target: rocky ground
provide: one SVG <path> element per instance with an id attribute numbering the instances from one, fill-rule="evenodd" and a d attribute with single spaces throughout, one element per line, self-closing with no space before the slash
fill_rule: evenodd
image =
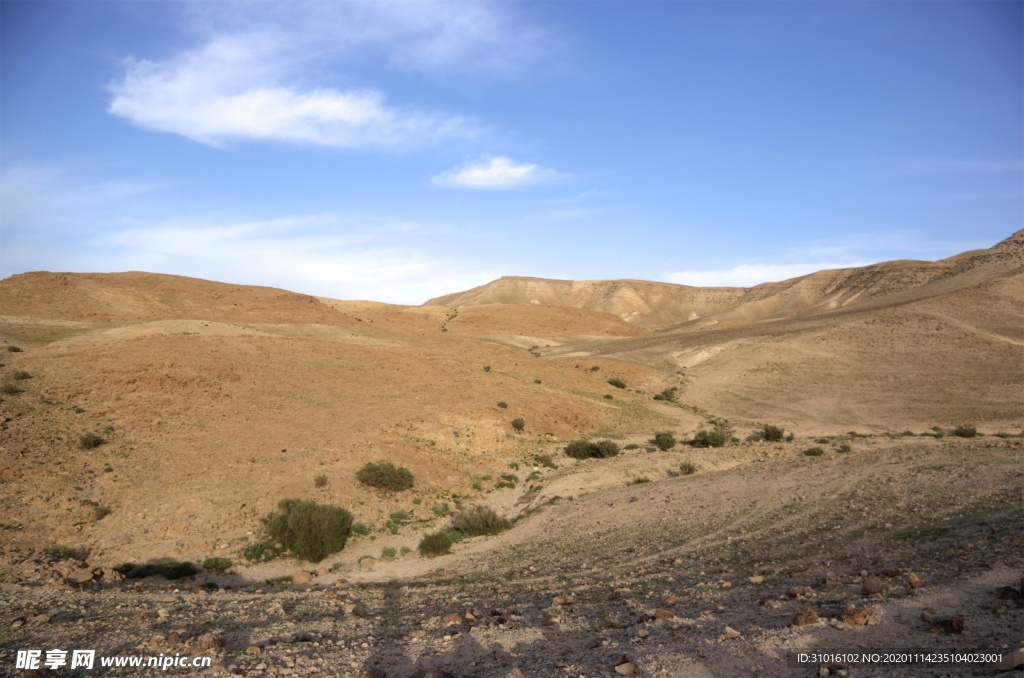
<path id="1" fill-rule="evenodd" d="M 13 676 L 17 649 L 96 649 L 99 654 L 210 654 L 215 664 L 201 675 L 474 676 L 641 676 L 992 675 L 992 664 L 897 667 L 852 665 L 794 667 L 790 658 L 799 651 L 981 651 L 1006 655 L 1024 646 L 1024 495 L 1024 440 L 988 438 L 970 440 L 858 440 L 847 454 L 830 446 L 822 457 L 805 457 L 796 445 L 751 444 L 737 463 L 714 471 L 711 463 L 690 476 L 661 474 L 642 484 L 618 482 L 571 496 L 519 521 L 509 533 L 461 542 L 451 555 L 433 559 L 405 556 L 369 572 L 309 573 L 314 567 L 295 562 L 269 566 L 296 573 L 293 583 L 267 584 L 268 566 L 169 582 L 157 577 L 127 582 L 103 564 L 57 559 L 33 550 L 7 548 L 0 566 L 0 672 Z M 615 459 L 584 462 L 567 478 L 605 472 L 623 476 L 618 464 L 654 471 L 690 452 L 640 453 Z"/>

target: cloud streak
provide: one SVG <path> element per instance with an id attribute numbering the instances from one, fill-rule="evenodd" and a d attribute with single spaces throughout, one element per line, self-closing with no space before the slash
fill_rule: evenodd
<path id="1" fill-rule="evenodd" d="M 544 40 L 543 34 L 517 20 L 508 6 L 488 0 L 472 3 L 425 0 L 418 2 L 369 2 L 357 1 L 333 3 L 223 2 L 190 4 L 192 25 L 203 37 L 197 46 L 164 60 L 125 59 L 123 76 L 108 85 L 111 96 L 107 112 L 146 130 L 180 135 L 206 145 L 221 146 L 233 141 L 268 141 L 317 145 L 339 148 L 407 148 L 460 140 L 475 140 L 485 133 L 485 126 L 473 118 L 420 107 L 390 105 L 384 92 L 371 87 L 336 87 L 337 71 L 353 53 L 382 53 L 396 68 L 427 71 L 462 68 L 507 70 L 534 57 Z"/>
<path id="2" fill-rule="evenodd" d="M 661 278 L 665 282 L 700 287 L 752 287 L 762 283 L 783 281 L 823 270 L 858 267 L 867 265 L 871 262 L 851 262 L 845 263 L 829 262 L 805 263 L 779 265 L 769 264 L 741 264 L 728 269 L 708 270 L 690 270 L 668 273 Z"/>
<path id="3" fill-rule="evenodd" d="M 435 176 L 431 181 L 436 187 L 493 190 L 504 190 L 524 187 L 548 181 L 557 177 L 557 173 L 534 164 L 518 163 L 507 157 L 495 156 L 478 162 L 466 164 Z"/>

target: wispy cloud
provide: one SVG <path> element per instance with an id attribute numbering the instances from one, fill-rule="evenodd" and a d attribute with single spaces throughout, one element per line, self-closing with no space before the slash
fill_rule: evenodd
<path id="1" fill-rule="evenodd" d="M 432 179 L 432 183 L 437 186 L 449 188 L 490 189 L 509 189 L 529 186 L 556 178 L 558 174 L 552 170 L 543 168 L 536 164 L 518 163 L 507 157 L 497 156 L 476 162 L 465 164 L 438 175 Z"/>
<path id="2" fill-rule="evenodd" d="M 312 144 L 343 148 L 368 147 L 400 148 L 480 137 L 486 127 L 470 116 L 456 115 L 419 106 L 389 104 L 383 91 L 370 87 L 337 87 L 334 82 L 352 53 L 382 53 L 395 67 L 424 71 L 461 68 L 509 69 L 536 56 L 545 42 L 544 34 L 520 21 L 509 5 L 488 0 L 473 3 L 426 0 L 419 2 L 346 2 L 324 3 L 239 2 L 191 3 L 192 26 L 203 35 L 197 46 L 163 60 L 127 59 L 123 76 L 110 84 L 109 112 L 145 129 L 181 135 L 215 147 L 231 141 L 271 141 Z"/>
<path id="3" fill-rule="evenodd" d="M 782 265 L 766 264 L 741 264 L 728 269 L 710 270 L 687 270 L 667 274 L 662 277 L 662 281 L 678 284 L 700 287 L 752 287 L 765 282 L 777 282 L 802 276 L 822 270 L 846 268 L 868 265 L 868 262 L 810 262 L 806 263 Z"/>

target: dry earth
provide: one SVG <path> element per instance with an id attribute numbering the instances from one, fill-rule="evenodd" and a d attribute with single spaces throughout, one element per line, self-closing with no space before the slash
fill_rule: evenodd
<path id="1" fill-rule="evenodd" d="M 634 281 L 582 283 L 510 278 L 418 308 L 346 301 L 155 274 L 24 274 L 0 281 L 0 342 L 23 349 L 1 355 L 0 458 L 0 672 L 13 675 L 17 649 L 94 648 L 105 654 L 209 653 L 216 665 L 200 675 L 641 676 L 820 675 L 821 667 L 791 666 L 793 652 L 848 649 L 1012 652 L 1024 644 L 1024 458 L 1024 233 L 992 247 L 939 262 L 894 262 L 739 290 L 708 290 Z M 246 565 L 238 553 L 258 536 L 259 519 L 285 497 L 311 498 L 343 505 L 372 530 L 320 565 L 285 560 Z M 448 523 L 433 510 L 478 502 L 518 519 L 508 533 L 462 541 L 448 557 L 420 558 L 415 550 L 421 536 Z M 230 574 L 204 571 L 192 579 L 124 581 L 109 568 L 120 563 L 206 559 L 214 555 L 236 561 Z M 721 449 L 652 447 L 653 432 L 670 429 L 683 441 L 717 417 L 731 421 L 737 441 Z M 415 472 L 415 488 L 396 494 L 373 492 L 354 480 L 357 468 L 376 460 L 391 460 Z M 560 453 L 566 441 L 582 436 L 611 437 L 637 447 L 611 459 L 577 462 Z M 990 665 L 829 668 L 839 675 L 990 675 Z M 749 436 L 764 423 L 777 423 L 796 435 L 790 442 L 768 443 Z M 41 551 L 52 543 L 80 548 L 86 560 L 60 560 Z M 948 433 L 969 422 L 983 435 L 962 440 Z M 394 535 L 385 523 L 399 510 L 411 517 Z M 88 431 L 105 441 L 91 450 L 78 445 Z M 678 404 L 651 399 L 676 386 Z M 540 454 L 553 455 L 557 470 L 536 463 Z M 693 476 L 679 473 L 683 461 L 700 468 Z M 510 472 L 516 488 L 495 487 Z"/>

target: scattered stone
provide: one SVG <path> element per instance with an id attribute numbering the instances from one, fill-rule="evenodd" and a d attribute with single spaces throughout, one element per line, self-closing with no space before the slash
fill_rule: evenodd
<path id="1" fill-rule="evenodd" d="M 955 616 L 948 618 L 932 619 L 929 630 L 934 633 L 951 633 L 958 634 L 962 633 L 965 627 L 965 619 L 961 616 Z"/>
<path id="2" fill-rule="evenodd" d="M 295 568 L 291 570 L 290 574 L 292 583 L 297 584 L 302 584 L 309 583 L 312 579 L 312 575 L 308 572 L 304 570 Z"/>
<path id="3" fill-rule="evenodd" d="M 728 626 L 726 626 L 721 637 L 723 639 L 733 639 L 741 637 L 740 632 Z"/>
<path id="4" fill-rule="evenodd" d="M 857 608 L 852 605 L 848 605 L 843 611 L 841 615 L 841 619 L 844 623 L 856 626 L 862 626 L 871 625 L 875 622 L 873 615 L 874 611 L 872 607 Z"/>
<path id="5" fill-rule="evenodd" d="M 248 655 L 257 655 L 261 654 L 261 648 L 255 645 L 251 645 L 245 649 L 245 653 Z"/>
<path id="6" fill-rule="evenodd" d="M 791 620 L 790 625 L 798 627 L 817 623 L 819 619 L 818 615 L 815 610 L 808 608 L 798 611 Z"/>
<path id="7" fill-rule="evenodd" d="M 555 615 L 547 615 L 544 620 L 544 625 L 549 626 L 555 626 L 561 624 L 562 620 L 561 616 Z"/>
<path id="8" fill-rule="evenodd" d="M 572 604 L 574 601 L 574 597 L 569 594 L 563 593 L 556 596 L 553 600 L 553 605 L 558 606 L 563 606 Z"/>
<path id="9" fill-rule="evenodd" d="M 883 593 L 889 589 L 889 585 L 883 582 L 879 579 L 875 577 L 869 577 L 864 580 L 861 591 L 862 595 L 870 597 L 881 597 Z"/>
<path id="10" fill-rule="evenodd" d="M 760 575 L 756 575 L 748 578 L 748 582 L 755 585 L 760 584 L 764 582 L 764 577 Z"/>
<path id="11" fill-rule="evenodd" d="M 675 616 L 675 614 L 668 610 L 664 609 L 657 609 L 654 614 L 656 620 L 664 620 L 673 619 Z"/>
<path id="12" fill-rule="evenodd" d="M 386 678 L 386 674 L 383 670 L 372 668 L 370 669 L 365 669 L 359 674 L 359 678 Z"/>
<path id="13" fill-rule="evenodd" d="M 615 661 L 614 671 L 619 675 L 626 676 L 633 675 L 635 668 L 634 664 L 630 661 L 628 657 L 624 655 L 620 655 Z"/>
<path id="14" fill-rule="evenodd" d="M 462 623 L 462 618 L 459 614 L 455 613 L 450 613 L 443 618 L 444 622 L 449 625 Z"/>
<path id="15" fill-rule="evenodd" d="M 997 588 L 996 592 L 996 597 L 1001 600 L 1020 600 L 1024 599 L 1024 593 L 1011 586 L 1005 586 Z M 1024 585 L 1023 581 L 1021 585 Z"/>
<path id="16" fill-rule="evenodd" d="M 637 634 L 636 634 L 638 638 L 643 639 L 649 637 L 650 633 L 646 628 L 642 628 L 637 631 Z"/>
<path id="17" fill-rule="evenodd" d="M 222 637 L 217 632 L 210 632 L 200 636 L 196 641 L 196 646 L 199 652 L 219 652 L 225 648 L 225 643 Z"/>
<path id="18" fill-rule="evenodd" d="M 798 598 L 808 594 L 812 590 L 806 586 L 794 586 L 789 589 L 786 593 L 787 596 L 791 598 Z"/>
<path id="19" fill-rule="evenodd" d="M 922 587 L 924 584 L 923 580 L 917 575 L 911 571 L 907 576 L 907 581 L 911 588 L 916 589 Z"/>
<path id="20" fill-rule="evenodd" d="M 931 608 L 924 608 L 921 613 L 921 620 L 927 622 L 931 622 L 935 614 L 935 610 Z"/>
<path id="21" fill-rule="evenodd" d="M 993 663 L 992 669 L 997 672 L 1004 672 L 1024 668 L 1024 647 L 1014 651 L 1004 654 L 998 662 Z"/>
<path id="22" fill-rule="evenodd" d="M 674 606 L 678 601 L 678 596 L 672 593 L 670 593 L 662 598 L 661 603 L 662 607 L 666 608 Z"/>
<path id="23" fill-rule="evenodd" d="M 762 606 L 766 607 L 770 609 L 778 609 L 781 605 L 780 601 L 773 598 L 766 598 L 761 602 Z"/>

